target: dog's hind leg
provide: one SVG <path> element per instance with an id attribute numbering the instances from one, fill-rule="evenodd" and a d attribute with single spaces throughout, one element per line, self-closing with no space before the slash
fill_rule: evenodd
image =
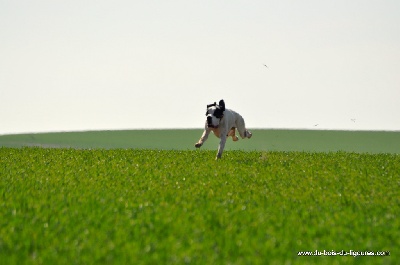
<path id="1" fill-rule="evenodd" d="M 229 132 L 227 136 L 231 136 L 233 141 L 238 141 L 239 139 L 236 135 L 236 129 L 234 126 Z"/>
<path id="2" fill-rule="evenodd" d="M 237 128 L 240 136 L 241 136 L 242 139 L 246 138 L 250 138 L 252 137 L 252 133 L 245 128 L 245 123 L 243 117 L 239 115 L 239 116 L 236 121 Z"/>

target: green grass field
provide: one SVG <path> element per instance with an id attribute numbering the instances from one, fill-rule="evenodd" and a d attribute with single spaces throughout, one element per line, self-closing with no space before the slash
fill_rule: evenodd
<path id="1" fill-rule="evenodd" d="M 289 130 L 260 130 L 253 130 L 253 137 L 249 139 L 242 139 L 235 143 L 229 138 L 226 145 L 226 150 L 263 151 L 296 151 L 319 152 L 340 151 L 378 153 L 400 153 L 400 132 L 362 131 L 333 131 Z M 201 136 L 203 130 L 193 129 L 191 130 L 142 130 L 120 131 L 99 131 L 31 134 L 13 135 L 6 135 L 0 136 L 0 146 L 11 147 L 31 146 L 50 147 L 95 148 L 104 148 L 108 149 L 119 148 L 128 148 L 174 150 L 194 150 L 194 144 Z M 219 139 L 212 135 L 201 149 L 217 150 Z"/>
<path id="2" fill-rule="evenodd" d="M 0 264 L 398 264 L 400 245 L 400 157 L 396 148 L 398 134 L 367 134 L 357 137 L 333 132 L 335 136 L 314 132 L 313 137 L 305 130 L 302 140 L 293 140 L 293 132 L 255 132 L 253 139 L 227 143 L 228 149 L 221 160 L 214 161 L 218 142 L 211 138 L 205 149 L 194 150 L 193 146 L 202 132 L 194 129 L 189 136 L 182 131 L 106 132 L 21 135 L 15 136 L 0 136 L 0 146 L 14 146 L 0 148 Z M 354 251 L 348 256 L 298 256 L 299 251 L 317 251 Z M 357 251 L 390 251 L 390 256 L 354 256 Z M 332 142 L 345 142 L 352 138 L 353 145 L 336 147 Z M 158 146 L 147 139 L 149 135 L 157 138 Z M 248 144 L 252 151 L 235 144 Z M 256 139 L 265 136 L 265 143 Z M 289 150 L 273 151 L 285 147 Z M 251 145 L 252 140 L 260 145 Z M 354 152 L 334 151 L 338 149 Z M 42 147 L 21 147 L 25 145 Z"/>

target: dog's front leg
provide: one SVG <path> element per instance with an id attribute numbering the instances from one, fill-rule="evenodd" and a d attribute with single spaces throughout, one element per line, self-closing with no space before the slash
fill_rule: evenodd
<path id="1" fill-rule="evenodd" d="M 209 135 L 211 131 L 210 129 L 206 128 L 203 133 L 201 137 L 197 143 L 195 145 L 196 148 L 200 148 L 203 144 L 208 138 Z"/>
<path id="2" fill-rule="evenodd" d="M 226 133 L 220 133 L 222 134 L 220 140 L 221 138 L 220 142 L 217 155 L 216 160 L 221 158 L 222 156 L 223 151 L 225 146 L 226 140 L 227 138 Z"/>

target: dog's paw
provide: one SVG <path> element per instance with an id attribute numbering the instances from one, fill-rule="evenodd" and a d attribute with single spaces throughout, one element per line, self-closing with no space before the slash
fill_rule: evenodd
<path id="1" fill-rule="evenodd" d="M 200 143 L 196 143 L 195 146 L 197 148 L 199 148 L 203 145 Z"/>
<path id="2" fill-rule="evenodd" d="M 233 141 L 238 141 L 239 139 L 236 135 L 232 137 Z"/>
<path id="3" fill-rule="evenodd" d="M 246 135 L 248 135 L 246 137 L 250 139 L 252 137 L 252 133 L 250 131 L 246 131 Z"/>

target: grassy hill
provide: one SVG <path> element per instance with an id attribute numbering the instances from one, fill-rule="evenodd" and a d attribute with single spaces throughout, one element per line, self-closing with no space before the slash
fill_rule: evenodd
<path id="1" fill-rule="evenodd" d="M 266 130 L 259 129 L 253 130 L 253 139 L 241 139 L 236 143 L 229 138 L 226 145 L 226 150 L 240 150 L 249 151 L 253 150 L 264 151 L 298 151 L 319 152 L 340 151 L 370 153 L 400 153 L 400 132 L 368 131 L 338 131 L 306 130 Z M 177 129 L 175 130 L 137 130 L 103 131 L 71 132 L 6 135 L 0 136 L 0 146 L 9 147 L 37 146 L 42 147 L 65 147 L 81 149 L 95 148 L 106 149 L 114 149 L 118 148 L 131 149 L 190 150 L 194 149 L 194 143 L 201 137 L 202 129 Z M 217 150 L 219 139 L 210 134 L 208 141 L 203 145 L 202 149 Z"/>

